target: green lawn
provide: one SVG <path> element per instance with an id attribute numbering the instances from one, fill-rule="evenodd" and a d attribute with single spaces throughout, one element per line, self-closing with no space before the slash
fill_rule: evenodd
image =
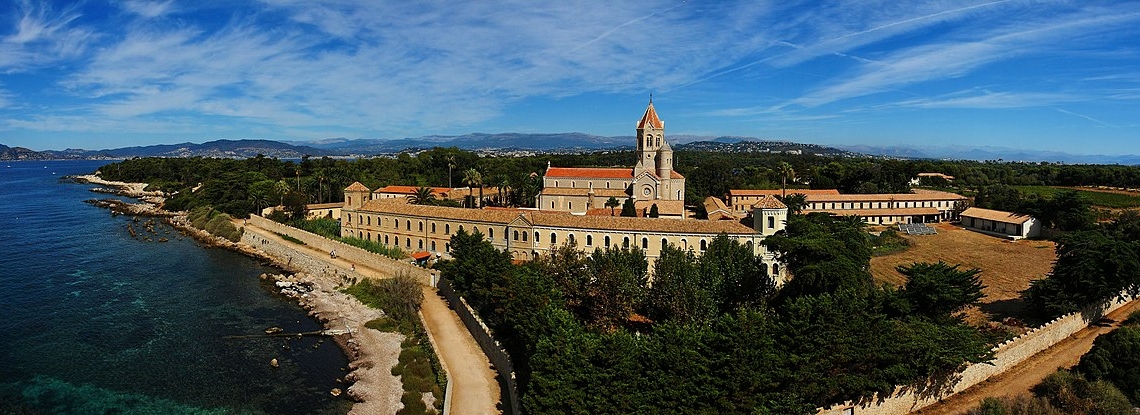
<path id="1" fill-rule="evenodd" d="M 1083 190 L 1075 190 L 1081 197 L 1088 201 L 1093 206 L 1109 208 L 1131 208 L 1140 207 L 1140 196 Z M 1066 190 L 1074 190 L 1064 188 L 1048 186 L 1016 186 L 1017 190 L 1025 194 L 1035 194 L 1044 197 L 1051 197 L 1058 192 Z"/>

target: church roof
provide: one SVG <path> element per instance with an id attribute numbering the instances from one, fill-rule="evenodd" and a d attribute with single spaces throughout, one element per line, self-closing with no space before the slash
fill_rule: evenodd
<path id="1" fill-rule="evenodd" d="M 365 192 L 371 191 L 366 186 L 359 182 L 354 182 L 345 189 L 345 191 L 358 192 L 360 191 Z"/>
<path id="2" fill-rule="evenodd" d="M 651 100 L 642 118 L 638 123 L 637 128 L 640 129 L 646 128 L 647 125 L 656 129 L 664 129 L 663 123 L 658 116 Z"/>

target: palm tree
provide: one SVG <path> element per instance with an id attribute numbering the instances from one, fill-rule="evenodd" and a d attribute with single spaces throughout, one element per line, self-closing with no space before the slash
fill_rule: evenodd
<path id="1" fill-rule="evenodd" d="M 621 205 L 621 203 L 614 197 L 612 196 L 605 202 L 605 206 L 611 208 L 611 216 L 615 216 L 615 209 L 616 207 Z"/>
<path id="2" fill-rule="evenodd" d="M 479 187 L 479 198 L 473 207 L 481 207 L 483 194 L 483 180 L 482 176 L 474 167 L 464 172 L 463 182 L 470 188 Z"/>
<path id="3" fill-rule="evenodd" d="M 789 163 L 781 161 L 779 166 L 782 182 L 782 198 L 786 196 L 786 187 L 787 181 L 790 177 L 794 182 L 795 175 L 795 171 Z"/>
<path id="4" fill-rule="evenodd" d="M 448 155 L 446 158 L 448 165 L 449 172 L 448 177 L 448 187 L 451 188 L 453 187 L 452 182 L 452 170 L 455 166 L 455 155 Z"/>
<path id="5" fill-rule="evenodd" d="M 410 204 L 427 205 L 432 204 L 435 199 L 435 195 L 430 187 L 422 186 L 415 189 L 412 195 L 408 196 L 408 200 Z"/>

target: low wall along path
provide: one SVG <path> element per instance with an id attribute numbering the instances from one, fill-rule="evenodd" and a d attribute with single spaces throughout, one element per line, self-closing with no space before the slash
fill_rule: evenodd
<path id="1" fill-rule="evenodd" d="M 346 278 L 391 278 L 401 273 L 409 274 L 423 285 L 424 297 L 421 314 L 425 329 L 448 376 L 450 392 L 446 399 L 450 407 L 445 406 L 445 414 L 498 414 L 500 395 L 499 385 L 489 360 L 455 313 L 430 285 L 435 281 L 430 271 L 407 262 L 396 260 L 257 216 L 253 216 L 244 222 L 246 243 L 271 255 L 292 263 L 290 267 L 318 272 L 332 272 Z M 277 233 L 289 236 L 306 243 L 302 245 L 284 240 Z M 329 251 L 337 250 L 337 258 L 330 258 Z"/>

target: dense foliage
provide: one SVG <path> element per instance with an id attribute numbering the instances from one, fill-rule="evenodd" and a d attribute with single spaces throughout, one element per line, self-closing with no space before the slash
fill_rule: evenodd
<path id="1" fill-rule="evenodd" d="M 188 213 L 187 218 L 193 227 L 208 232 L 212 235 L 218 236 L 234 242 L 240 241 L 244 233 L 244 229 L 239 228 L 234 225 L 230 216 L 215 209 L 204 206 L 194 209 Z"/>
<path id="2" fill-rule="evenodd" d="M 1051 272 L 1045 279 L 1032 281 L 1030 288 L 1023 293 L 1023 297 L 1040 310 L 1051 316 L 1065 314 L 1116 296 L 1124 290 L 1140 294 L 1140 217 L 1133 213 L 1122 215 L 1111 222 L 1094 226 L 1089 229 L 1066 233 L 1057 238 L 1057 259 Z"/>
<path id="3" fill-rule="evenodd" d="M 818 215 L 792 216 L 788 227 L 794 230 L 772 244 L 795 273 L 816 273 L 806 282 L 776 289 L 763 263 L 747 247 L 721 236 L 701 255 L 671 246 L 651 265 L 637 248 L 598 249 L 587 255 L 568 245 L 533 263 L 513 266 L 507 253 L 495 249 L 478 234 L 459 233 L 452 238 L 453 259 L 436 265 L 493 329 L 513 357 L 524 409 L 529 413 L 809 413 L 820 405 L 892 392 L 897 384 L 931 388 L 967 363 L 989 360 L 990 349 L 976 330 L 950 317 L 949 313 L 974 300 L 970 292 L 972 272 L 915 264 L 914 279 L 924 281 L 948 279 L 944 284 L 919 284 L 899 291 L 874 286 L 866 270 L 871 250 L 858 222 Z M 923 291 L 959 285 L 966 294 L 936 301 L 948 315 L 910 314 L 912 299 L 931 299 L 934 293 Z"/>
<path id="4" fill-rule="evenodd" d="M 395 157 L 348 160 L 302 158 L 298 161 L 257 157 L 244 160 L 197 158 L 138 158 L 110 164 L 99 169 L 105 179 L 151 183 L 154 187 L 177 194 L 168 201 L 168 209 L 185 210 L 208 204 L 237 218 L 269 206 L 284 205 L 289 197 L 297 204 L 343 201 L 342 189 L 357 180 L 373 189 L 389 185 L 460 187 L 468 184 L 500 190 L 481 202 L 487 206 L 532 206 L 541 187 L 541 176 L 548 162 L 554 166 L 630 166 L 635 159 L 633 151 L 616 151 L 581 154 L 540 155 L 525 157 L 484 157 L 454 148 L 436 148 L 412 154 L 403 152 Z M 920 172 L 940 172 L 957 177 L 953 182 L 925 178 L 923 184 L 958 191 L 973 191 L 996 185 L 1019 186 L 1093 186 L 1140 187 L 1140 169 L 1126 166 L 1067 165 L 1063 164 L 919 160 L 888 160 L 763 153 L 720 153 L 677 151 L 675 169 L 686 177 L 686 204 L 702 209 L 701 201 L 708 196 L 724 197 L 729 189 L 836 188 L 845 193 L 905 192 L 910 189 L 910 180 Z M 981 205 L 1014 210 L 1014 206 L 985 203 Z"/>
<path id="5" fill-rule="evenodd" d="M 1094 381 L 1101 380 L 1109 382 L 1116 386 L 1128 399 L 1135 406 L 1140 407 L 1140 359 L 1140 327 L 1131 325 L 1101 336 L 1096 339 L 1092 350 L 1081 358 L 1076 370 L 1089 379 Z"/>

